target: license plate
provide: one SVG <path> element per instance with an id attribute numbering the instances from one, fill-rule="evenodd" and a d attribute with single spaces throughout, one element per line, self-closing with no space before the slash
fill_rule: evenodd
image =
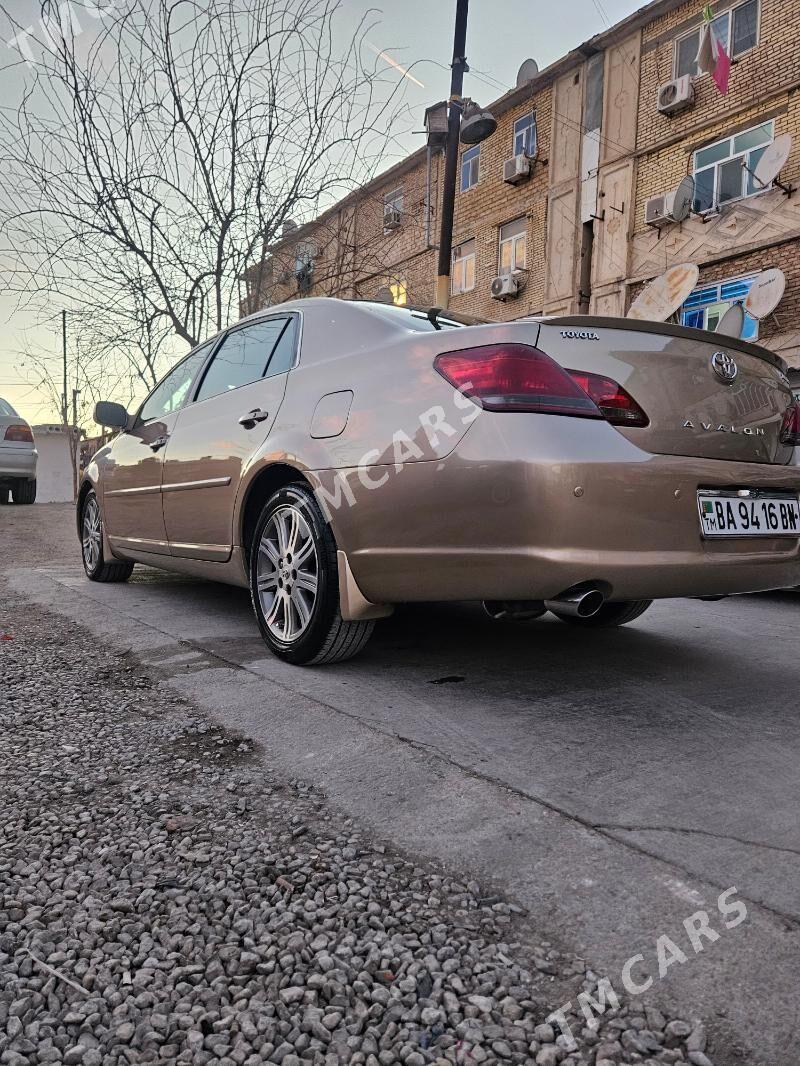
<path id="1" fill-rule="evenodd" d="M 697 496 L 702 536 L 707 537 L 751 537 L 800 536 L 800 502 L 797 496 L 773 496 L 765 495 L 741 496 L 737 493 L 706 493 L 699 491 Z"/>

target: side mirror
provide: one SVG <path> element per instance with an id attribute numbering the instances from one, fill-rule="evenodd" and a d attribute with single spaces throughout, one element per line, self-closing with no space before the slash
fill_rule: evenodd
<path id="1" fill-rule="evenodd" d="M 123 430 L 127 429 L 129 420 L 128 412 L 124 406 L 118 403 L 113 402 L 101 401 L 96 404 L 94 411 L 94 421 L 101 426 Z"/>

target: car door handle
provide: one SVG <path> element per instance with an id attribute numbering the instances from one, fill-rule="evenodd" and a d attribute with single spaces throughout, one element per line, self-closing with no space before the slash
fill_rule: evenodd
<path id="1" fill-rule="evenodd" d="M 169 437 L 167 435 L 154 439 L 150 444 L 151 449 L 155 452 L 166 445 L 168 441 Z"/>
<path id="2" fill-rule="evenodd" d="M 238 421 L 241 426 L 246 429 L 252 429 L 258 423 L 265 421 L 269 416 L 268 412 L 261 409 L 255 409 L 240 417 Z"/>

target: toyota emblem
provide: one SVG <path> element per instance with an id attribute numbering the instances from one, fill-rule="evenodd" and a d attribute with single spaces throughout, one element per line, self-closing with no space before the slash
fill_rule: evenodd
<path id="1" fill-rule="evenodd" d="M 718 378 L 726 384 L 732 384 L 738 375 L 738 366 L 734 358 L 722 351 L 716 351 L 711 358 L 711 365 L 714 372 Z"/>

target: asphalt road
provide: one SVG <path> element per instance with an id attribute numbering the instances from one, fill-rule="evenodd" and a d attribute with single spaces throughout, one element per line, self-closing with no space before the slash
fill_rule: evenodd
<path id="1" fill-rule="evenodd" d="M 607 632 L 581 632 L 549 618 L 522 625 L 497 625 L 470 606 L 407 607 L 379 626 L 364 655 L 349 663 L 317 669 L 294 669 L 271 659 L 258 637 L 246 592 L 138 568 L 128 585 L 89 585 L 80 571 L 67 508 L 0 508 L 0 533 L 14 586 L 36 601 L 84 623 L 98 638 L 138 655 L 170 685 L 264 746 L 295 775 L 315 780 L 347 812 L 403 848 L 493 879 L 545 928 L 619 986 L 621 966 L 635 953 L 643 956 L 637 975 L 656 974 L 656 939 L 667 933 L 687 957 L 652 987 L 659 1000 L 710 1019 L 718 1050 L 713 1061 L 796 1065 L 795 1035 L 800 1027 L 796 981 L 800 928 L 800 741 L 798 726 L 800 593 L 779 593 L 708 603 L 679 601 L 657 604 L 629 628 Z M 702 908 L 720 935 L 696 955 L 681 923 Z M 727 930 L 715 902 L 720 892 L 734 886 L 748 908 L 747 920 Z M 44 524 L 55 544 L 43 555 L 35 546 Z"/>

